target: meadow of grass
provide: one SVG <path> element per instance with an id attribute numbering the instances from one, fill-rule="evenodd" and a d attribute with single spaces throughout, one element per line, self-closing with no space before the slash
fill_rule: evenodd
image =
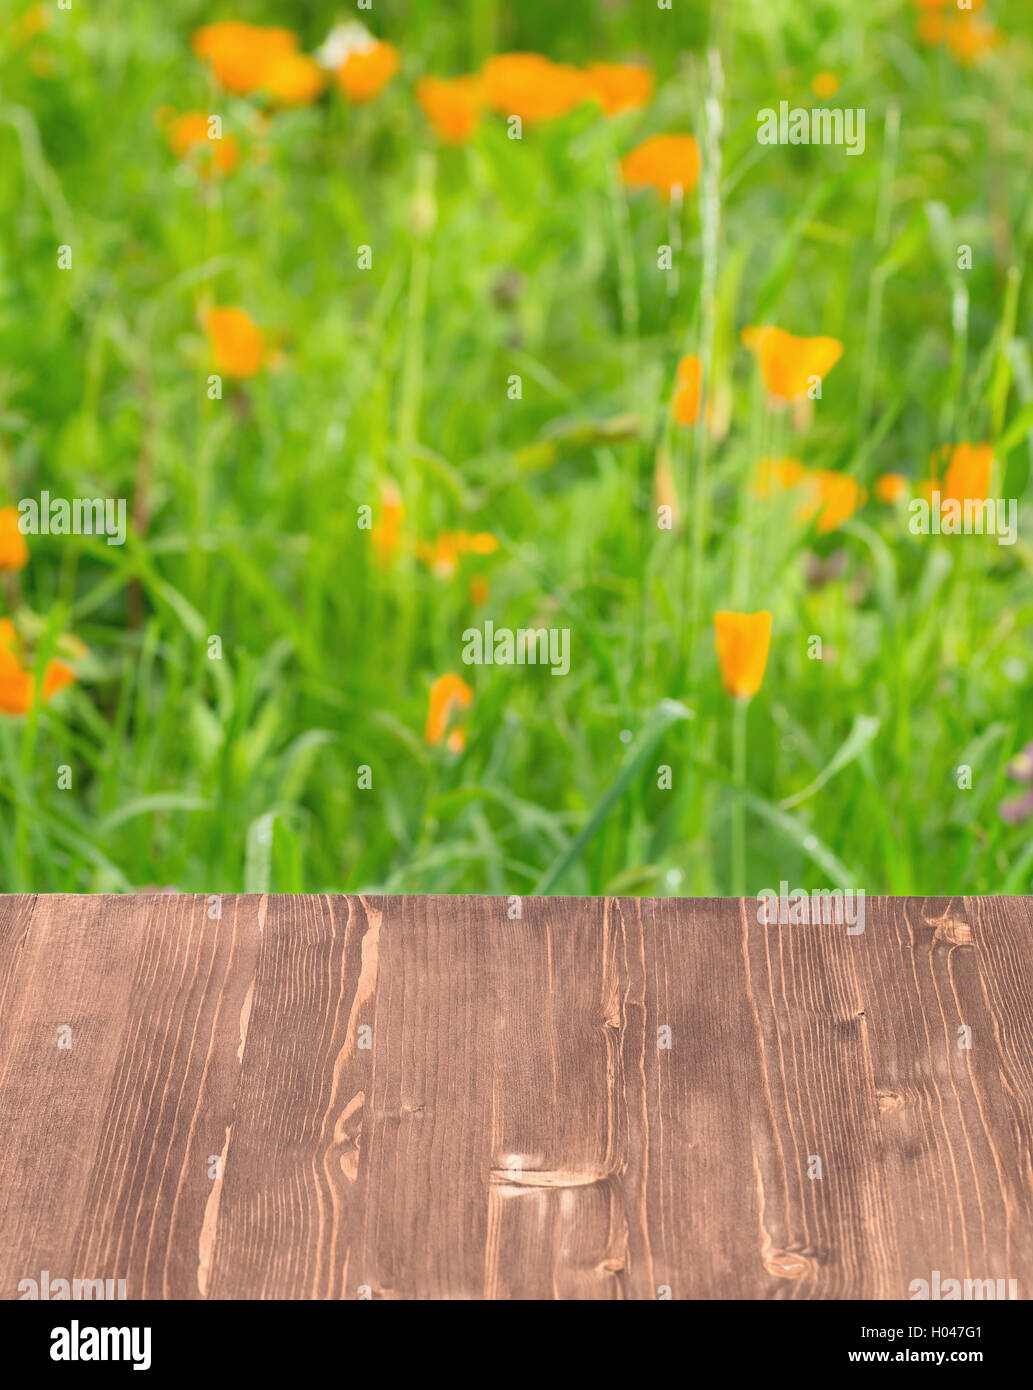
<path id="1" fill-rule="evenodd" d="M 721 894 L 789 883 L 899 893 L 1028 892 L 1033 866 L 1033 822 L 998 810 L 1021 790 L 1013 761 L 1033 735 L 1033 547 L 984 536 L 912 535 L 905 502 L 879 501 L 875 480 L 898 472 L 916 497 L 935 453 L 966 440 L 994 446 L 993 497 L 1026 499 L 1033 448 L 1030 281 L 1033 31 L 1028 0 L 991 0 L 982 12 L 1000 40 L 974 62 L 918 37 L 913 0 L 675 0 L 670 12 L 648 0 L 334 4 L 91 1 L 64 9 L 6 1 L 0 63 L 0 507 L 38 496 L 126 498 L 133 522 L 122 548 L 95 536 L 28 536 L 29 563 L 1 574 L 0 608 L 37 673 L 63 655 L 76 682 L 24 712 L 0 713 L 0 889 L 8 891 L 343 891 Z M 401 68 L 372 102 L 352 104 L 337 90 L 287 110 L 225 91 L 190 47 L 196 27 L 229 18 L 290 27 L 313 53 L 342 9 L 400 52 Z M 648 103 L 611 116 L 586 103 L 510 138 L 504 116 L 487 113 L 469 141 L 440 141 L 413 95 L 418 78 L 474 72 L 493 54 L 525 50 L 580 67 L 601 60 L 647 63 L 657 82 Z M 814 403 L 774 404 L 741 330 L 768 323 L 843 346 Z M 828 104 L 866 110 L 866 151 L 757 143 L 760 108 L 812 105 L 819 71 L 840 81 Z M 490 619 L 498 626 L 570 628 L 572 669 L 461 665 L 462 631 Z M 734 701 L 721 686 L 712 621 L 715 610 L 772 613 L 770 657 L 757 695 Z M 650 134 L 691 131 L 703 153 L 700 183 L 679 202 L 624 183 L 619 160 Z M 838 526 L 802 516 L 794 490 L 757 490 L 757 461 L 767 456 L 854 477 L 867 496 Z M 264 364 L 209 398 L 215 364 L 205 316 L 213 306 L 240 306 L 263 330 Z M 239 167 L 215 176 L 169 149 L 169 110 L 216 112 L 240 145 Z M 453 672 L 472 687 L 462 751 L 424 737 L 432 682 Z M 671 414 L 677 364 L 698 354 L 711 408 L 688 426 Z M 448 554 L 455 532 L 495 537 L 492 553 Z M 657 496 L 674 510 L 672 530 L 657 527 Z M 398 541 L 377 547 L 392 512 Z"/>

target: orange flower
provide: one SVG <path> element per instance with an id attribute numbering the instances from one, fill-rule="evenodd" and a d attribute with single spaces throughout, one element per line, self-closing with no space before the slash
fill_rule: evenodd
<path id="1" fill-rule="evenodd" d="M 13 648 L 17 638 L 16 631 L 13 623 L 9 618 L 0 619 L 0 647 L 9 648 Z"/>
<path id="2" fill-rule="evenodd" d="M 616 114 L 626 110 L 645 106 L 651 98 L 655 80 L 650 69 L 642 65 L 600 62 L 589 65 L 586 71 L 589 94 L 597 99 L 605 114 Z"/>
<path id="3" fill-rule="evenodd" d="M 772 614 L 766 610 L 752 614 L 722 611 L 714 614 L 714 621 L 718 659 L 722 682 L 726 693 L 737 698 L 748 699 L 756 693 L 762 682 L 767 661 L 771 634 Z"/>
<path id="4" fill-rule="evenodd" d="M 439 534 L 433 544 L 421 543 L 416 550 L 417 558 L 426 565 L 438 578 L 451 579 L 455 574 L 458 566 L 459 548 L 453 533 L 445 531 Z"/>
<path id="5" fill-rule="evenodd" d="M 668 455 L 661 447 L 657 454 L 654 466 L 653 489 L 654 509 L 668 508 L 671 527 L 662 529 L 673 529 L 679 518 L 679 506 L 676 486 Z"/>
<path id="6" fill-rule="evenodd" d="M 42 698 L 44 702 L 48 701 L 54 694 L 72 684 L 76 681 L 76 675 L 67 665 L 59 661 L 50 661 L 45 669 L 42 690 Z"/>
<path id="7" fill-rule="evenodd" d="M 981 20 L 974 20 L 970 13 L 949 21 L 945 26 L 944 37 L 948 51 L 963 66 L 970 66 L 1003 42 L 1003 37 L 996 27 Z"/>
<path id="8" fill-rule="evenodd" d="M 337 80 L 342 93 L 355 104 L 365 104 L 375 99 L 398 70 L 400 62 L 398 50 L 390 44 L 371 39 L 367 45 L 353 47 L 337 71 Z"/>
<path id="9" fill-rule="evenodd" d="M 0 646 L 0 714 L 19 715 L 26 713 L 32 705 L 33 681 L 30 673 L 23 671 L 14 653 L 7 646 Z"/>
<path id="10" fill-rule="evenodd" d="M 450 728 L 454 723 L 456 715 L 469 708 L 473 700 L 473 691 L 459 675 L 449 673 L 438 677 L 432 685 L 429 695 L 428 715 L 425 730 L 425 741 L 431 746 L 439 744 L 447 737 L 447 745 L 452 752 L 460 752 L 466 747 L 466 727 L 460 724 Z"/>
<path id="11" fill-rule="evenodd" d="M 702 365 L 699 357 L 693 354 L 688 354 L 679 361 L 676 376 L 677 387 L 673 407 L 676 420 L 681 424 L 694 425 L 698 419 L 701 403 Z"/>
<path id="12" fill-rule="evenodd" d="M 691 134 L 673 134 L 650 136 L 623 158 L 621 164 L 623 178 L 629 185 L 654 187 L 660 195 L 669 200 L 675 188 L 680 187 L 683 193 L 690 193 L 696 186 L 701 168 L 701 159 L 698 144 Z"/>
<path id="13" fill-rule="evenodd" d="M 765 384 L 770 394 L 779 400 L 790 401 L 806 394 L 814 378 L 823 378 L 841 358 L 844 346 L 837 340 L 829 337 L 806 338 L 794 336 L 776 327 L 747 327 L 742 334 L 743 343 L 757 354 Z"/>
<path id="14" fill-rule="evenodd" d="M 209 116 L 200 111 L 190 111 L 177 116 L 169 122 L 167 129 L 168 143 L 173 153 L 181 160 L 196 153 L 207 164 L 207 170 L 214 169 L 223 174 L 231 173 L 238 166 L 240 154 L 238 140 L 231 134 L 215 139 L 209 139 Z"/>
<path id="15" fill-rule="evenodd" d="M 763 458 L 758 461 L 757 478 L 754 487 L 755 495 L 768 498 L 777 489 L 788 490 L 798 486 L 807 477 L 807 471 L 803 463 L 793 458 L 785 458 L 779 459 Z"/>
<path id="16" fill-rule="evenodd" d="M 269 63 L 261 85 L 261 90 L 280 106 L 291 107 L 313 104 L 321 95 L 327 82 L 326 73 L 312 57 L 294 52 L 286 52 L 274 56 Z"/>
<path id="17" fill-rule="evenodd" d="M 235 307 L 217 307 L 209 311 L 206 321 L 206 328 L 216 365 L 227 376 L 244 378 L 256 375 L 265 358 L 265 342 L 263 333 L 243 309 Z"/>
<path id="18" fill-rule="evenodd" d="M 18 509 L 12 505 L 0 509 L 0 571 L 19 571 L 28 563 L 29 553 L 26 541 L 20 529 Z"/>
<path id="19" fill-rule="evenodd" d="M 476 575 L 471 578 L 469 588 L 470 601 L 476 606 L 482 606 L 487 603 L 490 596 L 490 585 L 488 580 L 485 576 Z"/>
<path id="20" fill-rule="evenodd" d="M 839 77 L 833 72 L 824 70 L 815 75 L 811 84 L 813 93 L 821 99 L 831 99 L 836 95 L 840 87 Z"/>
<path id="21" fill-rule="evenodd" d="M 888 504 L 893 504 L 908 494 L 908 480 L 904 475 L 894 472 L 890 472 L 879 476 L 874 485 L 874 493 L 877 499 Z"/>
<path id="22" fill-rule="evenodd" d="M 943 41 L 945 30 L 945 21 L 943 15 L 935 10 L 926 10 L 919 18 L 916 28 L 916 34 L 920 42 L 930 46 L 936 45 Z"/>
<path id="23" fill-rule="evenodd" d="M 298 38 L 287 29 L 255 26 L 235 21 L 225 21 L 201 27 L 192 35 L 191 45 L 198 56 L 209 61 L 216 78 L 225 90 L 240 95 L 247 95 L 261 90 L 271 69 L 277 60 L 297 50 Z"/>
<path id="24" fill-rule="evenodd" d="M 479 125 L 482 104 L 480 80 L 472 76 L 462 76 L 451 79 L 425 77 L 416 83 L 415 94 L 426 118 L 440 139 L 450 144 L 460 144 L 470 139 Z"/>
<path id="25" fill-rule="evenodd" d="M 992 445 L 964 442 L 957 445 L 952 454 L 941 489 L 942 501 L 956 500 L 963 503 L 967 500 L 984 500 L 989 496 L 993 458 Z"/>
<path id="26" fill-rule="evenodd" d="M 417 547 L 416 556 L 440 578 L 451 579 L 455 575 L 460 558 L 467 554 L 487 555 L 496 552 L 499 544 L 496 536 L 486 532 L 472 534 L 465 531 L 452 532 L 447 530 L 439 533 L 433 544 L 422 544 Z"/>
<path id="27" fill-rule="evenodd" d="M 530 122 L 546 120 L 566 115 L 590 96 L 590 89 L 585 75 L 572 66 L 556 63 L 540 54 L 517 52 L 493 57 L 484 64 L 482 71 L 484 98 L 489 108 L 505 116 L 518 116 Z"/>
<path id="28" fill-rule="evenodd" d="M 34 694 L 34 679 L 31 672 L 23 669 L 10 646 L 0 643 L 0 713 L 11 715 L 24 715 L 32 708 Z M 60 690 L 76 681 L 75 673 L 61 661 L 51 661 L 45 670 L 41 693 L 42 702 L 46 703 Z"/>
<path id="29" fill-rule="evenodd" d="M 804 509 L 804 515 L 810 516 L 817 512 L 816 530 L 818 534 L 826 534 L 834 530 L 853 515 L 866 496 L 865 491 L 851 475 L 828 470 L 814 470 L 808 475 L 815 487 L 815 507 Z"/>
<path id="30" fill-rule="evenodd" d="M 386 568 L 393 562 L 400 542 L 400 536 L 405 510 L 401 494 L 393 482 L 387 482 L 381 490 L 380 518 L 373 526 L 371 535 L 380 567 Z"/>

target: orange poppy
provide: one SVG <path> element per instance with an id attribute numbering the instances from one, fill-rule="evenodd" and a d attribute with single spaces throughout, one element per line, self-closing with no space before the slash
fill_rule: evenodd
<path id="1" fill-rule="evenodd" d="M 890 472 L 879 476 L 874 485 L 874 494 L 878 500 L 889 504 L 893 504 L 908 494 L 908 480 L 904 475 L 894 472 Z"/>
<path id="2" fill-rule="evenodd" d="M 815 75 L 811 84 L 813 93 L 821 99 L 831 99 L 838 93 L 840 86 L 839 78 L 834 72 L 823 70 Z"/>
<path id="3" fill-rule="evenodd" d="M 797 486 L 806 479 L 807 473 L 804 463 L 792 458 L 773 459 L 763 458 L 758 461 L 756 481 L 753 488 L 757 496 L 768 497 L 777 489 L 788 490 Z"/>
<path id="4" fill-rule="evenodd" d="M 44 702 L 48 701 L 53 695 L 72 684 L 76 682 L 76 676 L 70 667 L 59 661 L 50 661 L 45 669 L 42 687 L 42 698 Z"/>
<path id="5" fill-rule="evenodd" d="M 449 79 L 441 79 L 429 76 L 416 83 L 415 94 L 427 120 L 439 138 L 447 143 L 460 144 L 470 139 L 479 125 L 482 105 L 481 87 L 479 79 L 473 76 L 462 76 Z"/>
<path id="6" fill-rule="evenodd" d="M 771 612 L 763 611 L 752 614 L 723 611 L 713 614 L 719 667 L 725 692 L 736 698 L 749 699 L 759 690 L 765 671 L 769 650 L 772 620 Z"/>
<path id="7" fill-rule="evenodd" d="M 544 55 L 519 52 L 495 56 L 483 65 L 482 76 L 485 103 L 492 110 L 505 116 L 518 116 L 530 122 L 552 119 L 567 114 L 590 96 L 589 84 L 584 74 L 572 66 L 555 63 Z"/>
<path id="8" fill-rule="evenodd" d="M 993 461 L 993 450 L 991 444 L 975 444 L 964 442 L 957 445 L 951 456 L 941 489 L 942 501 L 955 500 L 963 503 L 967 500 L 984 500 L 989 496 Z"/>
<path id="9" fill-rule="evenodd" d="M 11 715 L 24 715 L 31 709 L 34 695 L 34 679 L 32 673 L 22 667 L 13 649 L 8 645 L 0 642 L 0 713 Z M 45 669 L 40 699 L 46 703 L 60 690 L 75 682 L 75 673 L 61 661 L 51 661 Z"/>
<path id="10" fill-rule="evenodd" d="M 770 395 L 780 400 L 791 401 L 806 394 L 815 378 L 821 379 L 840 361 L 844 346 L 832 337 L 797 338 L 778 327 L 747 327 L 742 334 L 743 343 L 757 354 L 765 384 Z"/>
<path id="11" fill-rule="evenodd" d="M 0 571 L 15 571 L 23 569 L 28 562 L 29 556 L 28 547 L 19 525 L 19 511 L 15 506 L 0 507 Z"/>
<path id="12" fill-rule="evenodd" d="M 297 37 L 290 31 L 282 28 L 262 27 L 235 21 L 226 21 L 204 26 L 193 33 L 191 45 L 198 56 L 209 61 L 216 78 L 225 90 L 240 95 L 249 95 L 262 89 L 269 72 L 278 59 L 295 52 L 298 45 Z"/>
<path id="13" fill-rule="evenodd" d="M 239 164 L 240 152 L 239 141 L 231 134 L 215 139 L 209 138 L 209 115 L 198 111 L 189 111 L 174 117 L 167 126 L 167 140 L 172 151 L 180 160 L 196 154 L 205 164 L 207 170 L 214 169 L 223 174 L 231 173 Z"/>
<path id="14" fill-rule="evenodd" d="M 13 651 L 5 646 L 0 646 L 0 713 L 18 715 L 26 713 L 31 706 L 33 686 L 31 674 L 22 669 Z"/>
<path id="15" fill-rule="evenodd" d="M 479 606 L 486 604 L 490 596 L 490 585 L 487 577 L 476 575 L 471 578 L 469 586 L 469 594 L 472 605 Z"/>
<path id="16" fill-rule="evenodd" d="M 289 52 L 273 56 L 268 66 L 261 85 L 261 90 L 277 104 L 286 107 L 296 107 L 312 104 L 320 97 L 326 85 L 327 77 L 322 67 L 310 56 L 294 52 Z"/>
<path id="17" fill-rule="evenodd" d="M 397 49 L 389 43 L 372 40 L 366 45 L 353 47 L 337 71 L 337 82 L 343 94 L 354 104 L 365 104 L 375 99 L 399 69 L 400 57 Z"/>
<path id="18" fill-rule="evenodd" d="M 853 515 L 866 497 L 865 491 L 852 475 L 821 469 L 810 472 L 807 480 L 813 483 L 815 490 L 815 501 L 813 507 L 804 507 L 802 515 L 809 517 L 817 513 L 816 530 L 818 534 L 826 534 L 834 530 Z"/>
<path id="19" fill-rule="evenodd" d="M 683 194 L 691 192 L 696 187 L 701 169 L 701 159 L 698 143 L 691 134 L 652 135 L 628 153 L 620 162 L 623 179 L 628 185 L 653 187 L 663 197 L 669 200 L 675 188 L 680 187 Z"/>
<path id="20" fill-rule="evenodd" d="M 677 383 L 673 406 L 675 418 L 681 424 L 694 425 L 698 419 L 701 403 L 702 373 L 702 363 L 698 356 L 689 353 L 679 361 L 676 376 Z"/>
<path id="21" fill-rule="evenodd" d="M 386 568 L 393 562 L 398 549 L 405 510 L 401 494 L 394 483 L 390 482 L 382 486 L 380 514 L 371 531 L 371 536 L 379 565 Z"/>
<path id="22" fill-rule="evenodd" d="M 421 544 L 416 549 L 417 558 L 431 569 L 439 578 L 450 579 L 455 575 L 460 558 L 466 554 L 489 555 L 498 549 L 498 539 L 490 533 L 484 532 L 472 534 L 465 531 L 445 531 L 439 533 L 433 544 Z"/>
<path id="23" fill-rule="evenodd" d="M 972 65 L 1003 42 L 1002 34 L 994 25 L 965 14 L 946 23 L 944 30 L 944 39 L 948 50 L 958 63 L 966 67 Z"/>
<path id="24" fill-rule="evenodd" d="M 235 307 L 217 307 L 209 311 L 205 324 L 215 363 L 219 370 L 228 376 L 243 378 L 255 375 L 262 365 L 266 355 L 264 335 L 245 310 Z"/>
<path id="25" fill-rule="evenodd" d="M 654 78 L 651 69 L 637 64 L 613 63 L 591 63 L 586 70 L 587 85 L 590 95 L 598 100 L 605 114 L 613 114 L 647 105 L 654 89 Z"/>
<path id="26" fill-rule="evenodd" d="M 452 752 L 461 752 L 466 746 L 466 731 L 464 725 L 455 723 L 456 716 L 469 708 L 473 700 L 473 691 L 460 676 L 450 673 L 438 677 L 432 684 L 429 695 L 428 714 L 425 730 L 425 742 L 433 746 L 441 743 L 447 737 L 447 745 Z"/>

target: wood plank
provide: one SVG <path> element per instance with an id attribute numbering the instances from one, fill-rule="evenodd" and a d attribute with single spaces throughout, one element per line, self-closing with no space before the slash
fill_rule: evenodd
<path id="1" fill-rule="evenodd" d="M 863 933 L 834 922 L 798 925 L 760 921 L 755 900 L 258 897 L 0 897 L 0 1297 L 16 1298 L 23 1278 L 125 1278 L 130 1298 L 467 1299 L 903 1299 L 916 1279 L 1015 1280 L 1019 1298 L 1033 1290 L 1033 901 L 1026 899 L 868 899 Z"/>

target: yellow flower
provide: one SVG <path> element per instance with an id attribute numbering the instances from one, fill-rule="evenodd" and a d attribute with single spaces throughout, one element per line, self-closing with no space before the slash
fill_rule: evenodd
<path id="1" fill-rule="evenodd" d="M 839 78 L 834 72 L 823 70 L 815 75 L 811 84 L 813 93 L 821 99 L 831 99 L 838 93 L 840 86 Z"/>
<path id="2" fill-rule="evenodd" d="M 675 418 L 681 424 L 694 425 L 698 419 L 701 403 L 702 365 L 699 357 L 693 354 L 688 354 L 679 361 L 676 376 L 677 385 L 673 406 Z"/>
<path id="3" fill-rule="evenodd" d="M 908 494 L 908 479 L 903 475 L 896 472 L 890 472 L 879 476 L 874 485 L 874 493 L 877 499 L 888 504 L 893 504 Z"/>
<path id="4" fill-rule="evenodd" d="M 844 346 L 837 340 L 829 337 L 797 337 L 776 327 L 747 327 L 742 334 L 743 343 L 757 354 L 765 384 L 770 394 L 778 400 L 791 401 L 806 394 L 814 378 L 823 379 L 841 358 Z"/>
<path id="5" fill-rule="evenodd" d="M 540 54 L 517 52 L 497 56 L 487 60 L 482 69 L 483 91 L 486 105 L 493 111 L 506 116 L 516 115 L 529 122 L 541 121 L 563 116 L 586 100 L 590 94 L 588 81 L 583 73 L 571 66 L 556 63 Z"/>
<path id="6" fill-rule="evenodd" d="M 247 95 L 262 90 L 267 77 L 276 61 L 295 52 L 298 44 L 297 37 L 287 29 L 255 26 L 237 21 L 226 21 L 204 26 L 195 32 L 190 43 L 198 56 L 209 61 L 216 78 L 225 90 L 240 95 Z"/>
<path id="7" fill-rule="evenodd" d="M 14 506 L 0 507 L 0 571 L 15 571 L 23 569 L 28 562 L 29 553 L 26 541 L 20 529 L 18 509 Z"/>
<path id="8" fill-rule="evenodd" d="M 472 76 L 462 76 L 450 79 L 441 79 L 429 76 L 416 83 L 415 94 L 427 120 L 439 138 L 447 143 L 456 144 L 464 143 L 472 137 L 480 122 L 482 102 L 480 80 Z"/>
<path id="9" fill-rule="evenodd" d="M 655 83 L 651 70 L 643 65 L 600 62 L 590 64 L 586 70 L 588 91 L 600 104 L 605 114 L 616 114 L 626 110 L 645 106 L 651 97 Z"/>
<path id="10" fill-rule="evenodd" d="M 375 99 L 398 70 L 400 62 L 398 50 L 389 43 L 371 40 L 368 46 L 354 47 L 337 70 L 337 82 L 343 94 L 354 104 L 365 104 Z"/>
<path id="11" fill-rule="evenodd" d="M 243 378 L 255 375 L 261 367 L 266 355 L 264 335 L 245 310 L 235 307 L 216 307 L 209 311 L 206 320 L 206 328 L 216 366 L 227 376 Z"/>
<path id="12" fill-rule="evenodd" d="M 736 698 L 748 699 L 756 693 L 762 682 L 769 652 L 772 618 L 771 612 L 763 611 L 752 614 L 723 611 L 713 614 L 718 658 L 722 682 L 726 693 Z"/>
<path id="13" fill-rule="evenodd" d="M 425 730 L 425 742 L 433 746 L 441 743 L 447 737 L 447 745 L 452 752 L 460 752 L 466 747 L 466 725 L 455 723 L 456 716 L 470 707 L 473 700 L 473 691 L 460 676 L 450 673 L 438 677 L 434 682 L 429 693 L 428 714 Z"/>
<path id="14" fill-rule="evenodd" d="M 942 501 L 956 500 L 963 503 L 967 500 L 984 500 L 989 496 L 993 461 L 993 450 L 991 444 L 975 444 L 964 442 L 957 445 L 951 456 L 941 489 Z"/>
<path id="15" fill-rule="evenodd" d="M 209 139 L 209 115 L 198 111 L 189 111 L 176 116 L 169 121 L 167 128 L 167 140 L 172 151 L 180 160 L 196 154 L 202 161 L 206 172 L 214 169 L 223 174 L 231 173 L 239 163 L 239 142 L 232 134 L 216 139 Z"/>
<path id="16" fill-rule="evenodd" d="M 628 185 L 653 187 L 665 199 L 670 199 L 675 188 L 680 188 L 683 194 L 694 191 L 702 168 L 698 144 L 692 134 L 672 134 L 650 136 L 621 160 L 622 177 Z"/>
<path id="17" fill-rule="evenodd" d="M 41 3 L 29 6 L 13 24 L 10 36 L 11 45 L 16 48 L 22 46 L 38 34 L 50 26 L 50 16 L 48 6 Z"/>

